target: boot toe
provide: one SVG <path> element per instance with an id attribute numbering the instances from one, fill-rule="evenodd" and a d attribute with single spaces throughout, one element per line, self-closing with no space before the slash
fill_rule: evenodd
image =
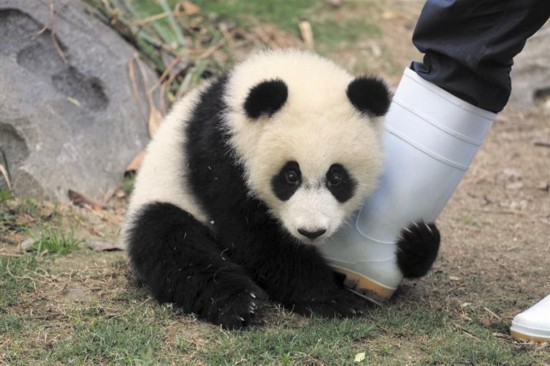
<path id="1" fill-rule="evenodd" d="M 540 303 L 525 311 L 515 316 L 512 321 L 512 325 L 510 329 L 512 336 L 517 339 L 522 340 L 542 342 L 550 342 L 550 295 Z"/>

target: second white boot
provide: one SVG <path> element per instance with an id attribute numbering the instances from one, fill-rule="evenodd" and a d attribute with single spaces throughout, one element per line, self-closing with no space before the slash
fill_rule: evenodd
<path id="1" fill-rule="evenodd" d="M 384 300 L 390 298 L 403 278 L 396 256 L 396 242 L 401 231 L 415 221 L 434 222 L 461 180 L 491 127 L 496 115 L 467 103 L 420 77 L 412 70 L 406 68 L 386 118 L 383 135 L 383 147 L 385 155 L 384 172 L 378 189 L 346 227 L 334 235 L 321 249 L 324 256 L 336 270 L 346 275 L 348 284 L 356 290 L 377 300 Z"/>
<path id="2" fill-rule="evenodd" d="M 550 294 L 548 296 L 530 308 L 514 317 L 511 328 L 510 327 L 511 334 L 515 339 L 525 341 L 548 342 L 550 343 Z"/>

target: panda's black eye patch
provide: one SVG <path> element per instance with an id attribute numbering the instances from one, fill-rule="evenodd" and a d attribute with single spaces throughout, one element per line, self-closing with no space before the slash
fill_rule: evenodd
<path id="1" fill-rule="evenodd" d="M 325 179 L 327 188 L 338 201 L 342 203 L 350 199 L 353 195 L 355 191 L 356 186 L 356 182 L 350 175 L 343 165 L 339 164 L 332 164 L 326 174 L 326 178 Z"/>
<path id="2" fill-rule="evenodd" d="M 285 164 L 277 174 L 273 177 L 271 182 L 272 190 L 279 199 L 283 201 L 289 200 L 301 184 L 302 180 L 301 173 L 299 165 L 296 161 L 290 161 Z"/>

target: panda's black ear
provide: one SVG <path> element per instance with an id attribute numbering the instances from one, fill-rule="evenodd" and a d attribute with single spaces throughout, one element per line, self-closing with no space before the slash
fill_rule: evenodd
<path id="1" fill-rule="evenodd" d="M 390 93 L 385 83 L 381 79 L 363 76 L 354 79 L 348 86 L 346 92 L 349 99 L 354 106 L 362 113 L 372 116 L 381 116 L 385 115 L 389 108 L 391 100 Z"/>
<path id="2" fill-rule="evenodd" d="M 261 82 L 253 87 L 250 91 L 244 103 L 244 108 L 248 117 L 255 119 L 264 114 L 270 117 L 284 105 L 288 96 L 288 89 L 286 84 L 280 79 L 274 79 Z"/>

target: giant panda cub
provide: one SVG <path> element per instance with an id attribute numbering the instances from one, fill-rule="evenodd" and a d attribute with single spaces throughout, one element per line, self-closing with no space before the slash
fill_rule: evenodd
<path id="1" fill-rule="evenodd" d="M 318 251 L 317 246 L 334 233 L 374 190 L 382 170 L 382 158 L 379 138 L 382 119 L 389 106 L 390 96 L 385 84 L 378 79 L 369 77 L 354 78 L 331 62 L 316 55 L 296 50 L 280 50 L 260 52 L 224 75 L 195 89 L 173 107 L 150 144 L 138 175 L 122 235 L 136 276 L 160 302 L 170 302 L 203 319 L 226 328 L 241 328 L 257 321 L 259 310 L 268 299 L 298 313 L 337 317 L 358 314 L 365 301 L 343 288 L 343 279 L 334 273 Z M 437 250 L 439 237 L 435 226 L 412 225 L 400 244 L 411 261 L 429 268 Z"/>

